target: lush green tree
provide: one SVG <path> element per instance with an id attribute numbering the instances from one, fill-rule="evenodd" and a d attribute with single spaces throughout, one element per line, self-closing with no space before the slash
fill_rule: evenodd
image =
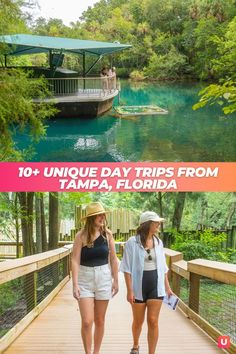
<path id="1" fill-rule="evenodd" d="M 56 112 L 52 104 L 39 103 L 35 104 L 32 99 L 35 97 L 42 99 L 49 95 L 44 79 L 33 80 L 29 78 L 29 75 L 17 70 L 0 70 L 0 84 L 1 88 L 0 93 L 0 131 L 1 135 L 0 150 L 0 161 L 20 160 L 26 157 L 27 151 L 23 151 L 15 144 L 15 133 L 18 131 L 28 130 L 32 140 L 36 140 L 45 134 L 46 130 L 44 123 L 45 119 L 48 118 Z"/>
<path id="2" fill-rule="evenodd" d="M 198 103 L 196 103 L 193 107 L 194 110 L 206 106 L 207 104 L 214 105 L 216 104 L 221 106 L 224 113 L 226 114 L 230 114 L 236 111 L 236 81 L 228 80 L 230 81 L 227 81 L 222 84 L 212 84 L 208 86 L 202 90 L 200 92 L 201 97 Z"/>
<path id="3" fill-rule="evenodd" d="M 236 111 L 236 72 L 235 68 L 236 58 L 236 38 L 235 34 L 236 28 L 236 16 L 228 25 L 225 34 L 221 36 L 214 38 L 215 45 L 217 45 L 217 49 L 218 57 L 212 59 L 212 66 L 219 79 L 219 83 L 210 85 L 200 92 L 201 97 L 199 102 L 192 107 L 195 109 L 201 108 L 209 104 L 217 104 L 221 106 L 224 113 L 226 114 L 230 114 Z"/>
<path id="4" fill-rule="evenodd" d="M 184 71 L 187 63 L 186 61 L 186 57 L 177 51 L 175 47 L 172 46 L 168 53 L 163 55 L 157 55 L 155 52 L 151 57 L 148 66 L 144 70 L 144 74 L 150 78 L 162 79 L 175 79 L 179 78 Z"/>
<path id="5" fill-rule="evenodd" d="M 18 198 L 16 193 L 0 193 L 0 239 L 3 241 L 7 241 L 9 240 L 16 241 L 17 245 L 17 257 L 19 257 L 19 251 L 20 229 L 19 219 L 20 215 L 20 207 L 18 202 Z"/>
<path id="6" fill-rule="evenodd" d="M 48 245 L 49 251 L 58 247 L 59 235 L 59 203 L 58 192 L 52 192 L 50 193 L 49 194 L 49 236 Z"/>
<path id="7" fill-rule="evenodd" d="M 42 223 L 41 204 L 41 198 L 40 194 L 36 193 L 35 196 L 35 225 L 36 243 L 36 253 L 39 253 L 43 251 L 42 238 L 43 240 L 42 233 Z"/>
<path id="8" fill-rule="evenodd" d="M 218 22 L 224 22 L 228 20 L 233 18 L 236 14 L 235 1 L 233 0 L 226 0 L 228 1 L 222 0 L 192 0 L 189 9 L 191 18 L 195 20 L 198 20 L 202 18 L 209 18 L 213 17 L 217 19 Z"/>
<path id="9" fill-rule="evenodd" d="M 9 71 L 5 69 L 1 68 L 0 73 L 0 131 L 1 135 L 0 150 L 0 161 L 19 160 L 26 158 L 27 152 L 22 150 L 16 145 L 14 137 L 17 131 L 28 131 L 33 140 L 38 139 L 45 134 L 44 120 L 54 114 L 55 110 L 52 105 L 44 104 L 40 103 L 36 105 L 33 101 L 33 98 L 37 97 L 42 99 L 49 94 L 44 80 L 30 80 L 30 75 L 16 70 Z M 22 6 L 27 5 L 24 1 L 0 0 L 0 35 L 4 34 L 19 33 L 24 33 L 28 31 Z M 28 64 L 28 58 L 23 56 L 19 58 L 11 60 L 11 64 Z M 7 46 L 1 43 L 0 50 L 0 58 L 3 66 L 4 62 L 3 54 L 7 52 Z M 34 4 L 34 0 L 27 3 Z M 28 153 L 32 150 L 29 148 Z"/>
<path id="10" fill-rule="evenodd" d="M 89 193 L 85 192 L 81 193 L 82 192 L 72 192 L 68 193 L 67 192 L 63 193 L 59 193 L 58 198 L 59 196 L 60 208 L 60 218 L 63 219 L 74 219 L 75 206 L 83 205 L 84 204 L 88 204 L 92 199 L 93 193 Z"/>
<path id="11" fill-rule="evenodd" d="M 181 31 L 181 27 L 184 19 L 188 14 L 188 6 L 190 2 L 189 0 L 185 1 L 181 0 L 168 0 L 164 2 L 160 0 L 146 0 L 144 7 L 144 15 L 148 22 L 152 28 L 158 28 L 162 31 L 168 33 L 175 34 Z"/>
<path id="12" fill-rule="evenodd" d="M 17 0 L 18 1 L 8 0 L 0 0 L 0 35 L 16 33 L 16 32 L 21 33 L 27 31 L 27 27 L 25 21 L 21 6 L 23 5 L 23 1 Z"/>
<path id="13" fill-rule="evenodd" d="M 226 28 L 225 32 L 219 35 L 214 38 L 215 45 L 217 46 L 217 54 L 218 54 L 216 58 L 212 58 L 213 68 L 218 78 L 223 79 L 229 79 L 236 80 L 236 72 L 235 68 L 236 56 L 236 38 L 235 34 L 236 30 L 236 16 L 229 23 Z"/>
<path id="14" fill-rule="evenodd" d="M 4 240 L 14 240 L 21 241 L 21 235 L 23 240 L 24 254 L 28 255 L 35 252 L 35 241 L 37 244 L 37 234 L 40 226 L 33 227 L 37 222 L 38 215 L 41 213 L 41 226 L 42 230 L 39 243 L 42 244 L 42 252 L 47 250 L 46 228 L 50 231 L 50 249 L 56 248 L 58 244 L 59 220 L 75 219 L 75 206 L 85 205 L 92 201 L 101 201 L 107 209 L 119 209 L 119 208 L 132 210 L 137 217 L 137 225 L 140 214 L 146 210 L 153 210 L 165 218 L 164 231 L 173 234 L 173 238 L 177 237 L 175 243 L 176 247 L 184 242 L 183 248 L 187 252 L 191 252 L 191 246 L 196 240 L 196 246 L 194 252 L 199 250 L 204 240 L 204 252 L 208 250 L 208 246 L 216 246 L 212 235 L 210 245 L 207 238 L 199 238 L 196 234 L 197 231 L 203 231 L 207 229 L 220 230 L 224 230 L 235 229 L 236 221 L 236 204 L 235 193 L 149 193 L 133 193 L 129 192 L 121 193 L 50 193 L 50 199 L 48 193 L 0 193 L 0 236 L 5 235 L 9 236 Z M 37 198 L 44 204 L 42 210 L 36 210 L 36 205 L 32 202 Z M 228 252 L 228 258 L 233 260 L 235 255 L 233 250 Z M 176 229 L 180 230 L 176 235 Z M 222 258 L 224 255 L 218 256 Z"/>
<path id="15" fill-rule="evenodd" d="M 23 253 L 24 256 L 28 256 L 34 254 L 35 252 L 34 242 L 33 237 L 33 221 L 34 199 L 34 192 L 17 192 L 20 206 L 21 231 L 22 231 Z"/>
<path id="16" fill-rule="evenodd" d="M 213 59 L 217 58 L 218 54 L 216 49 L 215 38 L 219 36 L 223 33 L 223 29 L 218 22 L 213 16 L 212 18 L 202 19 L 199 20 L 193 34 L 194 36 L 194 47 L 195 55 L 193 63 L 194 67 L 197 72 L 198 77 L 201 79 L 207 79 L 214 78 L 213 63 Z"/>
<path id="17" fill-rule="evenodd" d="M 67 26 L 62 23 L 64 22 L 60 19 L 57 19 L 55 18 L 47 20 L 41 17 L 38 17 L 33 25 L 33 27 L 34 33 L 38 35 L 50 36 L 54 37 L 55 36 L 59 37 L 63 37 L 67 29 Z"/>
<path id="18" fill-rule="evenodd" d="M 94 21 L 99 21 L 97 22 L 101 25 L 106 21 L 107 17 L 107 16 L 110 12 L 111 8 L 110 3 L 110 1 L 104 0 L 100 0 L 99 2 L 95 3 L 93 7 L 89 6 L 87 10 L 83 12 L 82 16 L 80 18 L 81 21 L 85 23 L 90 23 Z"/>
<path id="19" fill-rule="evenodd" d="M 196 232 L 196 234 L 192 233 L 175 233 L 174 238 L 175 240 L 172 246 L 174 250 L 177 250 L 183 253 L 184 259 L 188 261 L 189 260 L 200 258 L 222 261 L 228 261 L 227 257 L 223 253 L 219 251 L 219 248 L 226 239 L 227 235 L 224 233 L 220 233 L 216 235 L 210 230 L 205 230 L 202 232 Z"/>
<path id="20" fill-rule="evenodd" d="M 126 76 L 135 71 L 130 77 L 141 79 L 149 78 L 161 80 L 176 79 L 187 77 L 206 80 L 218 78 L 220 70 L 217 70 L 217 62 L 221 57 L 224 62 L 228 62 L 227 53 L 222 46 L 225 42 L 225 38 L 228 24 L 233 20 L 236 13 L 235 0 L 230 0 L 226 2 L 222 0 L 168 0 L 164 2 L 160 0 L 130 0 L 126 1 L 101 0 L 85 11 L 79 20 L 69 26 L 65 26 L 57 19 L 46 20 L 42 19 L 37 20 L 33 29 L 35 33 L 42 34 L 61 35 L 67 37 L 108 41 L 117 41 L 132 44 L 133 48 L 114 55 L 113 63 L 117 68 L 118 76 Z M 73 64 L 80 69 L 81 64 L 72 59 L 65 60 L 65 64 L 72 68 Z M 219 61 L 218 68 L 225 68 L 227 72 L 227 64 L 222 66 Z M 228 28 L 229 32 L 233 38 L 234 29 Z M 232 57 L 231 63 L 235 62 Z"/>
<path id="21" fill-rule="evenodd" d="M 48 250 L 47 237 L 46 220 L 45 210 L 44 197 L 45 193 L 40 193 L 39 197 L 40 201 L 40 212 L 41 230 L 41 235 L 42 251 L 44 252 Z"/>
<path id="22" fill-rule="evenodd" d="M 186 196 L 186 192 L 179 192 L 176 197 L 175 207 L 172 222 L 172 228 L 178 230 L 179 230 L 181 226 L 181 222 L 183 214 L 184 207 Z"/>

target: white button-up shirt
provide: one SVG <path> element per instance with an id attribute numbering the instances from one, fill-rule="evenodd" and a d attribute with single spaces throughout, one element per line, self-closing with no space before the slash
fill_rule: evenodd
<path id="1" fill-rule="evenodd" d="M 146 252 L 140 240 L 140 236 L 138 235 L 132 237 L 127 241 L 125 245 L 123 257 L 120 266 L 120 271 L 131 274 L 132 286 L 135 298 L 135 299 L 143 301 L 142 290 L 142 282 L 144 267 L 144 261 Z M 154 237 L 154 248 L 156 256 L 157 264 L 157 277 L 158 275 L 157 284 L 157 292 L 158 296 L 166 296 L 165 287 L 165 275 L 168 271 L 168 265 L 167 267 L 162 241 L 158 238 Z"/>

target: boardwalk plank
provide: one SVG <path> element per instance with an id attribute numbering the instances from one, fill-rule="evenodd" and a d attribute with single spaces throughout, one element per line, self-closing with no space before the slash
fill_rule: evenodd
<path id="1" fill-rule="evenodd" d="M 72 297 L 71 283 L 67 283 L 60 293 L 56 296 L 50 304 L 30 325 L 15 341 L 5 352 L 5 354 L 80 354 L 84 353 L 80 333 L 80 317 L 77 304 Z M 170 310 L 163 304 L 160 317 L 160 336 L 157 351 L 158 354 L 204 354 L 202 353 L 212 354 L 223 353 L 214 342 L 179 310 L 175 311 Z M 121 274 L 120 283 L 120 292 L 109 304 L 106 322 L 106 329 L 101 354 L 128 354 L 132 345 L 131 324 L 131 309 L 125 298 L 125 285 Z M 148 354 L 146 341 L 147 329 L 145 324 L 142 334 L 140 344 L 142 354 Z"/>

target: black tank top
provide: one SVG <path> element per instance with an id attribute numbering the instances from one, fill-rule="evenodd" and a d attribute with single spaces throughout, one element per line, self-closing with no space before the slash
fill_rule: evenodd
<path id="1" fill-rule="evenodd" d="M 81 265 L 90 267 L 99 266 L 103 265 L 108 264 L 108 260 L 109 250 L 108 246 L 107 239 L 101 235 L 94 241 L 93 246 L 94 247 L 88 247 L 86 246 L 82 247 L 81 252 L 81 259 L 80 263 Z"/>

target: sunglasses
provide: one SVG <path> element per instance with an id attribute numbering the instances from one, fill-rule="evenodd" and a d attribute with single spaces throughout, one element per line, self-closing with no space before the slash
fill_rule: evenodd
<path id="1" fill-rule="evenodd" d="M 146 251 L 148 254 L 148 260 L 150 260 L 151 262 L 152 258 L 152 257 L 150 253 L 152 252 L 150 251 L 152 250 L 148 249 Z"/>

